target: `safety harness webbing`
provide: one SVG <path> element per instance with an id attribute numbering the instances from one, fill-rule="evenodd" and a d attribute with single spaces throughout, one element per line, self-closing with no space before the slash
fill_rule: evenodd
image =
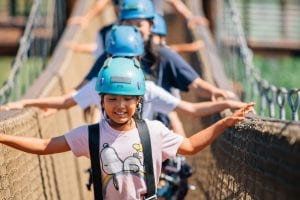
<path id="1" fill-rule="evenodd" d="M 96 123 L 88 126 L 89 136 L 89 144 L 90 156 L 92 171 L 92 179 L 93 183 L 94 195 L 95 200 L 101 200 L 103 199 L 102 188 L 102 180 L 100 164 L 99 155 L 100 134 L 99 124 L 100 123 Z"/>
<path id="2" fill-rule="evenodd" d="M 143 149 L 143 153 L 145 170 L 145 180 L 147 189 L 146 200 L 156 199 L 156 191 L 154 175 L 153 166 L 152 153 L 151 142 L 148 128 L 144 120 L 135 120 L 136 124 L 139 134 Z M 100 163 L 99 154 L 100 134 L 99 123 L 88 126 L 89 136 L 89 143 L 90 155 L 92 170 L 92 178 L 93 182 L 94 196 L 95 200 L 102 200 L 103 198 L 102 185 L 102 181 Z"/>
<path id="3" fill-rule="evenodd" d="M 148 200 L 152 199 L 156 199 L 156 191 L 154 175 L 153 166 L 152 154 L 151 141 L 148 128 L 144 120 L 140 120 L 136 119 L 135 121 L 139 134 L 142 145 L 143 150 L 143 154 L 145 170 L 145 178 L 147 189 L 146 199 Z"/>

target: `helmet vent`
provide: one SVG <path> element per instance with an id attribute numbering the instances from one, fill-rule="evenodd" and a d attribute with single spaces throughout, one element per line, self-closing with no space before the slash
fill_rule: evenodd
<path id="1" fill-rule="evenodd" d="M 141 88 L 141 84 L 142 83 L 138 82 L 137 83 L 138 90 L 142 89 Z"/>
<path id="2" fill-rule="evenodd" d="M 112 76 L 111 79 L 111 83 L 120 83 L 131 84 L 132 80 L 131 78 L 127 77 L 116 76 Z"/>

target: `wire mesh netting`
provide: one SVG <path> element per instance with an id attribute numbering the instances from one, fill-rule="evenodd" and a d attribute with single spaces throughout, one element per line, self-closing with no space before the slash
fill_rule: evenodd
<path id="1" fill-rule="evenodd" d="M 216 39 L 220 55 L 227 75 L 231 80 L 233 87 L 244 101 L 255 101 L 257 104 L 258 115 L 285 120 L 290 120 L 299 121 L 300 91 L 299 87 L 295 88 L 288 88 L 275 86 L 275 84 L 268 81 L 261 74 L 255 65 L 253 59 L 253 52 L 248 46 L 248 42 L 252 40 L 259 41 L 263 40 L 265 43 L 277 41 L 281 42 L 284 41 L 286 45 L 290 41 L 299 42 L 299 31 L 300 26 L 299 13 L 295 12 L 295 8 L 300 8 L 299 2 L 295 1 L 286 1 L 286 4 L 281 5 L 279 1 L 267 1 L 263 2 L 259 1 L 241 1 L 227 0 L 218 2 L 217 33 Z M 286 19 L 291 20 L 287 23 Z"/>

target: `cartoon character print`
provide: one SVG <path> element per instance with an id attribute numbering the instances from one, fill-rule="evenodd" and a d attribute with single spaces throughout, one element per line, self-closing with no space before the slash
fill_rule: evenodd
<path id="1" fill-rule="evenodd" d="M 133 144 L 133 148 L 137 152 L 132 154 L 134 155 L 128 157 L 123 160 L 121 159 L 114 148 L 109 146 L 109 144 L 105 143 L 104 145 L 103 143 L 103 148 L 100 153 L 100 158 L 102 166 L 103 171 L 107 174 L 112 176 L 113 184 L 116 190 L 118 190 L 119 186 L 118 182 L 116 178 L 117 174 L 124 173 L 124 172 L 131 173 L 143 173 L 144 171 L 144 167 L 141 154 L 143 149 L 141 144 Z"/>

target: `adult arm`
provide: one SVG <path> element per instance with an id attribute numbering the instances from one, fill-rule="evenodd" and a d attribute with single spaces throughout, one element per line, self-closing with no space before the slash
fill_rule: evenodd
<path id="1" fill-rule="evenodd" d="M 181 114 L 189 115 L 195 117 L 200 117 L 207 116 L 213 114 L 218 113 L 228 108 L 231 109 L 238 109 L 243 107 L 247 104 L 246 103 L 238 101 L 230 100 L 213 101 L 194 103 L 181 100 L 178 104 L 175 109 L 175 111 Z"/>
<path id="2" fill-rule="evenodd" d="M 43 155 L 59 153 L 69 151 L 70 149 L 69 145 L 68 145 L 64 136 L 60 136 L 48 139 L 44 139 L 28 137 L 14 136 L 5 134 L 0 132 L 0 143 L 1 143 L 14 148 L 25 152 L 34 154 Z"/>
<path id="3" fill-rule="evenodd" d="M 187 7 L 181 0 L 167 0 L 168 3 L 171 4 L 172 7 L 183 17 L 187 20 L 193 17 L 193 14 L 192 13 Z"/>
<path id="4" fill-rule="evenodd" d="M 167 2 L 171 4 L 174 9 L 183 17 L 188 21 L 188 26 L 192 28 L 194 26 L 198 24 L 208 25 L 209 24 L 208 20 L 204 17 L 200 16 L 194 16 L 193 14 L 181 0 L 167 0 Z"/>
<path id="5" fill-rule="evenodd" d="M 195 52 L 204 47 L 204 44 L 202 40 L 199 40 L 195 41 L 191 43 L 186 43 L 172 44 L 167 45 L 173 50 L 179 53 L 190 53 Z"/>
<path id="6" fill-rule="evenodd" d="M 76 103 L 72 97 L 73 91 L 61 96 L 49 97 L 37 99 L 26 99 L 14 102 L 12 102 L 0 107 L 0 111 L 5 111 L 13 109 L 20 109 L 28 107 L 37 107 L 41 109 L 53 108 L 60 109 L 67 109 L 71 107 L 76 105 Z"/>
<path id="7" fill-rule="evenodd" d="M 70 18 L 68 22 L 70 24 L 78 24 L 82 26 L 83 27 L 87 26 L 94 17 L 101 13 L 106 6 L 111 0 L 97 0 L 97 1 L 94 6 L 93 5 L 89 11 L 83 16 L 75 17 Z"/>
<path id="8" fill-rule="evenodd" d="M 70 49 L 76 52 L 81 53 L 85 53 L 90 54 L 94 52 L 97 48 L 97 43 L 93 42 L 95 43 L 83 43 L 81 44 L 76 42 L 68 41 L 64 43 L 64 45 L 65 47 Z"/>
<path id="9" fill-rule="evenodd" d="M 219 97 L 236 99 L 236 95 L 233 93 L 229 91 L 218 88 L 206 81 L 205 81 L 198 77 L 192 83 L 188 85 L 189 91 L 193 91 L 196 94 L 201 97 L 206 98 L 213 100 L 215 100 Z"/>
<path id="10" fill-rule="evenodd" d="M 196 71 L 192 67 L 192 66 L 185 61 L 179 54 L 163 46 L 160 46 L 159 51 L 160 55 L 163 59 L 162 64 L 158 67 L 163 67 L 164 72 L 165 74 L 161 80 L 159 80 L 159 85 L 166 89 L 171 86 L 177 88 L 183 91 L 192 91 L 197 95 L 201 97 L 210 99 L 214 100 L 219 97 L 230 98 L 235 98 L 235 94 L 226 90 L 220 89 L 209 83 L 201 79 Z M 168 78 L 169 75 L 172 78 Z"/>
<path id="11" fill-rule="evenodd" d="M 245 119 L 245 115 L 249 112 L 253 110 L 254 103 L 248 103 L 247 105 L 240 109 L 230 116 L 227 117 L 222 119 L 205 129 L 195 134 L 188 138 L 185 138 L 183 142 L 181 144 L 179 148 L 177 153 L 185 155 L 192 155 L 200 151 L 209 145 L 220 135 L 225 131 L 225 129 L 234 125 L 239 122 L 243 121 Z"/>

